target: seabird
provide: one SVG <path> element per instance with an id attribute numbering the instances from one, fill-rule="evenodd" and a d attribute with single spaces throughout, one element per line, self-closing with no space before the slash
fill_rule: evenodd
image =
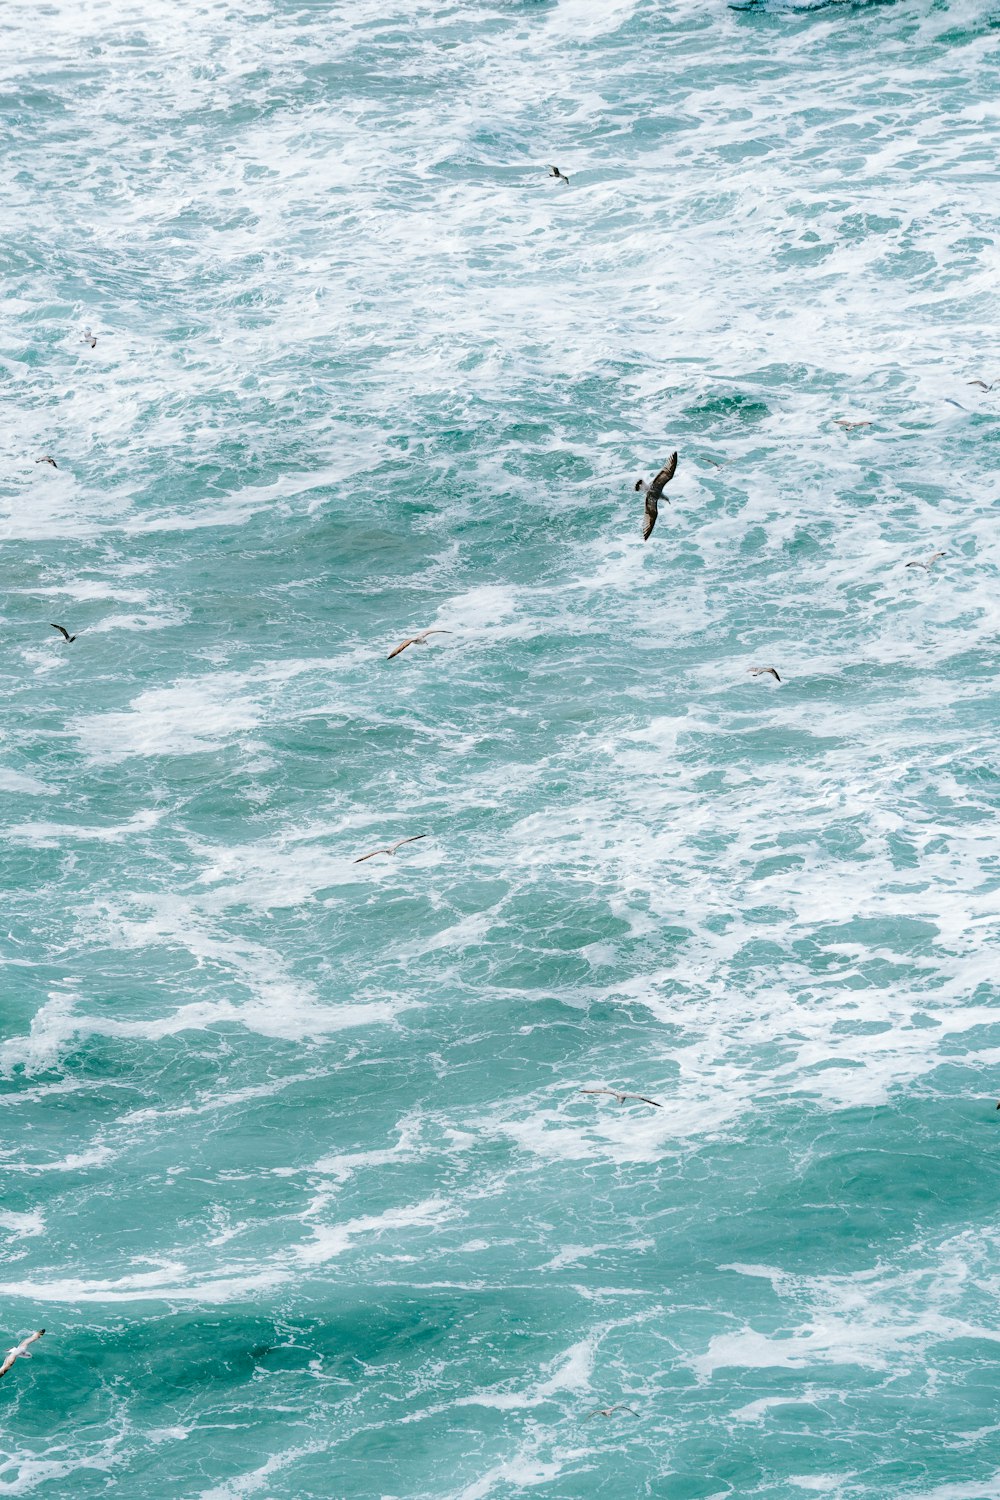
<path id="1" fill-rule="evenodd" d="M 552 165 L 549 174 L 552 178 L 563 181 L 567 185 L 569 185 L 569 178 L 559 170 L 558 166 Z"/>
<path id="2" fill-rule="evenodd" d="M 405 640 L 392 651 L 386 659 L 391 660 L 410 646 L 417 644 L 424 644 L 430 635 L 438 633 L 453 633 L 449 631 L 441 629 L 429 629 L 423 632 Z"/>
<path id="3" fill-rule="evenodd" d="M 53 628 L 60 632 L 68 643 L 72 643 L 76 639 L 76 635 L 70 635 L 63 625 L 51 624 L 51 628 Z"/>
<path id="4" fill-rule="evenodd" d="M 870 420 L 853 421 L 846 419 L 836 419 L 836 425 L 841 426 L 844 430 L 848 431 L 871 426 L 872 424 Z"/>
<path id="5" fill-rule="evenodd" d="M 399 840 L 393 845 L 377 849 L 369 853 L 354 860 L 355 863 L 363 862 L 380 854 L 393 855 L 399 847 L 410 842 L 417 841 L 428 836 L 426 835 L 417 835 L 404 838 Z"/>
<path id="6" fill-rule="evenodd" d="M 980 379 L 975 379 L 965 382 L 969 385 L 979 386 L 983 391 L 988 392 L 993 389 L 993 384 L 988 384 Z"/>
<path id="7" fill-rule="evenodd" d="M 929 571 L 935 561 L 947 555 L 945 551 L 936 551 L 925 561 L 916 560 L 908 562 L 905 566 L 908 568 L 919 567 Z"/>
<path id="8" fill-rule="evenodd" d="M 766 675 L 770 675 L 774 677 L 775 681 L 780 683 L 782 680 L 776 670 L 772 667 L 752 667 L 746 670 L 755 677 Z"/>
<path id="9" fill-rule="evenodd" d="M 84 330 L 83 337 L 81 341 L 87 343 L 92 349 L 96 347 L 97 340 L 89 328 Z"/>
<path id="10" fill-rule="evenodd" d="M 623 1403 L 618 1403 L 606 1408 L 595 1409 L 586 1415 L 585 1420 L 598 1416 L 608 1418 L 618 1411 L 626 1411 L 637 1417 L 640 1415 L 634 1410 Z"/>
<path id="11" fill-rule="evenodd" d="M 40 457 L 35 460 L 36 464 L 41 463 L 45 463 L 49 464 L 54 468 L 58 468 L 56 461 L 50 456 L 46 455 L 41 457 Z"/>
<path id="12" fill-rule="evenodd" d="M 648 540 L 656 523 L 658 512 L 658 504 L 665 486 L 672 478 L 676 470 L 678 458 L 676 450 L 665 465 L 647 486 L 641 478 L 634 486 L 636 492 L 643 492 L 645 496 L 645 511 L 643 525 L 643 541 Z"/>
<path id="13" fill-rule="evenodd" d="M 658 1108 L 664 1108 L 661 1104 L 647 1097 L 606 1088 L 596 1088 L 594 1089 L 582 1089 L 577 1092 L 581 1094 L 594 1095 L 607 1095 L 615 1098 L 620 1105 L 629 1099 L 634 1099 L 648 1104 Z"/>
<path id="14" fill-rule="evenodd" d="M 10 1369 L 18 1358 L 30 1359 L 29 1346 L 43 1336 L 45 1332 L 44 1328 L 30 1334 L 20 1343 L 12 1347 L 7 1353 L 0 1365 L 0 1377 L 4 1376 Z"/>

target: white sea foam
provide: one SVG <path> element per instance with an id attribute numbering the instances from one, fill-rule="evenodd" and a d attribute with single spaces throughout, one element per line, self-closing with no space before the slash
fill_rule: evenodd
<path id="1" fill-rule="evenodd" d="M 8 1231 L 17 1239 L 35 1237 L 45 1233 L 44 1215 L 39 1208 L 30 1211 L 20 1212 L 9 1210 L 0 1210 L 0 1227 Z"/>

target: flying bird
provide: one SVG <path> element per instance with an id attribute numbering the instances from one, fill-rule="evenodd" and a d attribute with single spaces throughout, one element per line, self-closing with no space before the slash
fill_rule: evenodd
<path id="1" fill-rule="evenodd" d="M 553 165 L 550 168 L 549 176 L 553 178 L 561 181 L 568 185 L 569 185 L 569 178 L 559 170 L 557 166 Z"/>
<path id="2" fill-rule="evenodd" d="M 979 386 L 983 391 L 988 392 L 993 389 L 993 384 L 988 384 L 981 379 L 978 378 L 965 382 L 969 385 Z"/>
<path id="3" fill-rule="evenodd" d="M 51 624 L 51 628 L 58 630 L 69 644 L 76 640 L 76 635 L 70 635 L 63 625 Z"/>
<path id="4" fill-rule="evenodd" d="M 453 633 L 447 630 L 439 629 L 430 629 L 405 640 L 390 653 L 386 660 L 391 660 L 412 645 L 425 643 L 430 635 L 440 633 Z"/>
<path id="5" fill-rule="evenodd" d="M 916 560 L 906 563 L 906 568 L 919 567 L 929 571 L 934 562 L 947 555 L 945 551 L 937 551 L 924 561 Z"/>
<path id="6" fill-rule="evenodd" d="M 782 680 L 777 671 L 772 667 L 752 667 L 746 670 L 755 677 L 766 675 L 771 675 L 779 684 Z"/>
<path id="7" fill-rule="evenodd" d="M 41 463 L 46 463 L 50 465 L 54 468 L 58 468 L 58 465 L 52 456 L 45 455 L 45 456 L 40 457 L 35 460 L 36 464 Z"/>
<path id="8" fill-rule="evenodd" d="M 84 330 L 83 337 L 81 341 L 88 344 L 92 349 L 96 347 L 97 340 L 89 328 Z"/>
<path id="9" fill-rule="evenodd" d="M 606 1088 L 596 1088 L 594 1089 L 582 1089 L 577 1092 L 581 1094 L 594 1095 L 605 1095 L 614 1097 L 620 1105 L 631 1098 L 658 1108 L 663 1108 L 662 1104 L 647 1097 Z"/>
<path id="10" fill-rule="evenodd" d="M 846 431 L 872 426 L 871 420 L 854 421 L 846 419 L 836 419 L 836 425 L 840 426 Z"/>
<path id="11" fill-rule="evenodd" d="M 598 1416 L 608 1418 L 618 1411 L 626 1411 L 636 1417 L 640 1416 L 635 1410 L 622 1403 L 617 1404 L 604 1408 L 595 1409 L 586 1415 L 585 1420 Z"/>
<path id="12" fill-rule="evenodd" d="M 643 492 L 645 496 L 645 510 L 642 535 L 644 541 L 649 539 L 657 520 L 658 512 L 658 504 L 665 486 L 672 478 L 676 470 L 678 458 L 676 450 L 665 465 L 647 486 L 641 478 L 634 486 L 636 492 Z"/>
<path id="13" fill-rule="evenodd" d="M 397 849 L 407 843 L 420 840 L 428 836 L 426 835 L 417 835 L 401 839 L 392 845 L 377 849 L 369 853 L 354 860 L 355 863 L 363 862 L 374 857 L 381 854 L 390 855 L 394 855 Z"/>
<path id="14" fill-rule="evenodd" d="M 7 1353 L 0 1365 L 0 1377 L 4 1376 L 10 1369 L 18 1358 L 30 1359 L 29 1346 L 43 1336 L 45 1332 L 44 1328 L 30 1334 L 20 1343 L 12 1347 Z"/>

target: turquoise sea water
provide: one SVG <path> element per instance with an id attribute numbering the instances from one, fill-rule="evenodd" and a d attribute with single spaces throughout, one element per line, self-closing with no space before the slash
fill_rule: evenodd
<path id="1" fill-rule="evenodd" d="M 7 0 L 0 18 L 3 145 L 2 791 L 1 1325 L 8 1342 L 44 1325 L 47 1337 L 0 1382 L 0 1495 L 145 1500 L 674 1500 L 1000 1496 L 1000 1088 L 997 444 L 1000 378 L 995 157 L 1000 16 L 986 0 L 732 9 L 714 0 L 318 4 L 318 0 Z M 678 448 L 681 463 L 648 545 L 634 488 Z M 576 1092 L 604 1085 L 650 1095 L 663 1109 Z M 388 662 L 393 645 L 429 626 L 448 631 Z M 353 861 L 381 843 L 420 833 L 393 858 Z"/>

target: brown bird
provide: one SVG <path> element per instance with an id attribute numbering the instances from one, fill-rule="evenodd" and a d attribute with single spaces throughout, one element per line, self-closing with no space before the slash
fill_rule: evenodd
<path id="1" fill-rule="evenodd" d="M 76 639 L 76 635 L 70 635 L 63 625 L 51 624 L 51 628 L 53 628 L 60 632 L 68 643 L 72 643 Z"/>
<path id="2" fill-rule="evenodd" d="M 993 389 L 993 384 L 988 384 L 981 379 L 974 379 L 966 382 L 968 384 L 980 387 L 983 391 L 988 392 Z"/>
<path id="3" fill-rule="evenodd" d="M 947 555 L 945 551 L 937 551 L 924 561 L 916 560 L 908 562 L 905 566 L 908 568 L 919 567 L 929 571 L 934 562 Z"/>
<path id="4" fill-rule="evenodd" d="M 9 1350 L 0 1365 L 0 1377 L 4 1376 L 10 1369 L 18 1358 L 24 1358 L 28 1359 L 32 1357 L 29 1352 L 29 1346 L 43 1336 L 45 1332 L 44 1328 L 31 1334 Z"/>
<path id="5" fill-rule="evenodd" d="M 594 1095 L 605 1095 L 614 1097 L 620 1105 L 631 1098 L 658 1108 L 664 1108 L 661 1104 L 647 1097 L 606 1088 L 597 1088 L 595 1089 L 582 1089 L 577 1092 L 581 1094 Z"/>
<path id="6" fill-rule="evenodd" d="M 840 426 L 847 431 L 868 427 L 872 425 L 871 421 L 867 420 L 857 421 L 853 421 L 846 419 L 836 419 L 836 425 Z"/>
<path id="7" fill-rule="evenodd" d="M 772 667 L 753 667 L 746 670 L 755 677 L 766 675 L 770 675 L 774 677 L 775 681 L 780 683 L 782 680 L 776 670 Z"/>
<path id="8" fill-rule="evenodd" d="M 678 454 L 676 450 L 665 465 L 647 486 L 641 478 L 634 486 L 636 492 L 643 492 L 645 496 L 645 509 L 642 534 L 644 541 L 649 539 L 657 520 L 658 512 L 658 504 L 665 486 L 673 477 L 677 466 Z"/>
<path id="9" fill-rule="evenodd" d="M 390 653 L 386 660 L 391 660 L 412 645 L 425 643 L 430 635 L 441 633 L 453 633 L 447 630 L 437 629 L 430 629 L 405 640 Z"/>
<path id="10" fill-rule="evenodd" d="M 553 178 L 561 181 L 568 185 L 569 185 L 569 178 L 558 169 L 558 167 L 553 165 L 550 168 L 549 176 Z"/>
<path id="11" fill-rule="evenodd" d="M 586 1415 L 585 1420 L 598 1416 L 608 1418 L 618 1411 L 626 1411 L 636 1417 L 640 1416 L 635 1410 L 622 1403 L 618 1403 L 607 1408 L 596 1409 Z"/>
<path id="12" fill-rule="evenodd" d="M 381 854 L 390 855 L 394 855 L 397 849 L 407 843 L 424 839 L 428 835 L 417 835 L 401 839 L 392 845 L 377 849 L 369 853 L 354 860 L 355 863 L 363 862 L 374 857 Z"/>
<path id="13" fill-rule="evenodd" d="M 56 461 L 50 456 L 46 455 L 41 457 L 40 457 L 35 460 L 36 464 L 41 463 L 45 463 L 49 464 L 54 468 L 58 468 Z"/>

